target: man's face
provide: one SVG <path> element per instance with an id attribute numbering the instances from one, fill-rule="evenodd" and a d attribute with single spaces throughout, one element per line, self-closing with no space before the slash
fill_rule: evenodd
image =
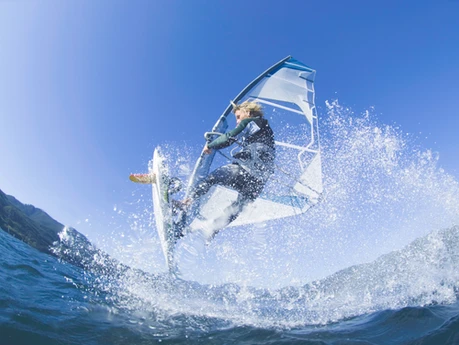
<path id="1" fill-rule="evenodd" d="M 248 111 L 241 109 L 240 109 L 235 112 L 235 116 L 237 125 L 239 125 L 240 121 L 244 120 L 245 119 L 250 117 L 250 113 Z"/>

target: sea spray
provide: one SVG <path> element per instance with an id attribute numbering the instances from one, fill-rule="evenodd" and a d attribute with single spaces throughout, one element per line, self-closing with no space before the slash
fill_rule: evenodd
<path id="1" fill-rule="evenodd" d="M 335 102 L 327 102 L 327 114 L 321 121 L 324 186 L 322 201 L 304 215 L 253 226 L 225 229 L 207 246 L 200 243 L 198 234 L 192 234 L 179 241 L 177 252 L 180 272 L 177 280 L 168 276 L 161 254 L 155 255 L 149 273 L 139 270 L 148 258 L 141 238 L 155 235 L 148 208 L 140 206 L 151 202 L 149 194 L 145 192 L 139 203 L 141 210 L 128 230 L 141 233 L 140 237 L 131 236 L 131 246 L 118 248 L 119 259 L 130 257 L 127 252 L 137 252 L 128 269 L 123 266 L 115 275 L 112 270 L 100 270 L 107 264 L 96 255 L 88 261 L 87 270 L 99 276 L 92 284 L 108 294 L 116 306 L 133 312 L 140 310 L 155 319 L 162 319 L 185 324 L 206 325 L 210 317 L 220 320 L 222 328 L 226 324 L 285 328 L 328 323 L 380 310 L 454 302 L 457 297 L 458 277 L 457 249 L 459 216 L 458 183 L 452 176 L 438 167 L 438 154 L 421 149 L 413 137 L 390 125 L 381 125 L 369 110 L 359 115 Z M 189 170 L 181 156 L 182 150 L 170 150 L 173 172 Z M 160 246 L 152 240 L 149 250 L 160 253 Z"/>
<path id="2" fill-rule="evenodd" d="M 199 242 L 199 234 L 190 234 L 178 242 L 177 255 L 181 278 L 207 284 L 235 283 L 251 286 L 278 288 L 285 286 L 298 286 L 330 275 L 349 266 L 373 261 L 380 256 L 403 247 L 412 241 L 433 231 L 459 224 L 459 186 L 454 177 L 438 167 L 439 155 L 427 149 L 423 149 L 416 138 L 393 125 L 380 124 L 372 108 L 357 115 L 352 109 L 341 106 L 338 101 L 326 102 L 326 111 L 320 116 L 321 146 L 323 166 L 324 188 L 321 201 L 305 214 L 256 225 L 224 229 L 204 249 Z M 101 241 L 122 262 L 151 273 L 166 271 L 151 212 L 151 191 L 149 186 L 135 186 L 133 192 L 134 207 L 117 206 L 112 226 L 112 236 Z M 199 156 L 200 148 L 170 143 L 165 145 L 172 175 L 180 177 L 186 183 L 194 162 L 193 157 Z M 173 196 L 180 199 L 183 193 Z"/>
<path id="3" fill-rule="evenodd" d="M 457 249 L 459 245 L 459 226 L 434 232 L 416 240 L 402 249 L 382 256 L 373 262 L 349 267 L 325 278 L 299 286 L 289 286 L 278 289 L 257 288 L 244 284 L 229 283 L 220 285 L 210 285 L 182 280 L 167 274 L 150 274 L 120 265 L 112 265 L 100 256 L 92 255 L 85 263 L 86 284 L 79 286 L 92 299 L 103 297 L 104 303 L 114 312 L 118 311 L 130 316 L 133 322 L 155 324 L 158 328 L 158 322 L 167 328 L 171 323 L 183 328 L 193 325 L 197 328 L 212 324 L 224 328 L 231 326 L 250 326 L 266 328 L 291 328 L 326 324 L 361 315 L 384 310 L 411 307 L 420 307 L 433 304 L 450 304 L 457 300 L 459 289 L 459 262 Z"/>
<path id="4" fill-rule="evenodd" d="M 427 149 L 422 149 L 414 136 L 406 134 L 397 126 L 380 124 L 372 109 L 358 114 L 334 101 L 326 103 L 327 113 L 322 116 L 320 124 L 324 182 L 322 200 L 305 214 L 264 224 L 226 229 L 220 232 L 204 252 L 193 256 L 185 255 L 183 278 L 195 280 L 204 283 L 234 283 L 268 287 L 278 287 L 301 284 L 323 278 L 341 269 L 354 265 L 372 261 L 382 255 L 401 248 L 417 238 L 430 232 L 459 224 L 459 186 L 454 177 L 438 167 L 439 155 Z M 182 240 L 184 249 L 191 247 L 185 243 L 195 240 L 191 238 Z"/>

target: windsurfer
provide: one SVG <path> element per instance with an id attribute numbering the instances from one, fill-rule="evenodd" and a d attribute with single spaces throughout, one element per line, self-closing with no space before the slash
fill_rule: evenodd
<path id="1" fill-rule="evenodd" d="M 213 235 L 236 219 L 246 205 L 254 201 L 261 193 L 266 183 L 274 170 L 275 147 L 274 134 L 268 122 L 265 118 L 260 103 L 246 101 L 238 105 L 232 102 L 233 110 L 236 120 L 236 126 L 233 130 L 221 135 L 206 145 L 204 149 L 204 154 L 210 154 L 214 150 L 225 148 L 237 143 L 242 149 L 232 155 L 232 162 L 218 168 L 197 183 L 194 189 L 189 193 L 189 197 L 182 201 L 182 208 L 189 209 L 192 203 L 204 195 L 215 185 L 222 185 L 238 191 L 238 199 L 225 210 L 223 215 L 214 220 L 216 227 L 213 231 Z M 182 216 L 179 223 L 183 223 L 186 216 Z"/>

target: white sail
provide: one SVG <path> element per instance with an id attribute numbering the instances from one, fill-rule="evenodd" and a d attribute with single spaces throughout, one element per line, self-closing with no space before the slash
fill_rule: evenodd
<path id="1" fill-rule="evenodd" d="M 312 206 L 317 203 L 322 192 L 322 176 L 317 113 L 314 101 L 314 83 L 315 71 L 291 57 L 287 57 L 263 73 L 253 81 L 233 100 L 236 104 L 248 99 L 258 102 L 263 106 L 264 114 L 274 132 L 276 145 L 275 172 L 267 183 L 261 196 L 246 208 L 230 226 L 234 226 L 248 224 L 297 215 L 305 212 Z M 192 222 L 191 229 L 200 227 L 202 222 L 212 217 L 237 198 L 237 193 L 233 190 L 216 185 L 201 202 L 198 217 Z M 221 154 L 202 155 L 197 163 L 189 184 L 188 191 L 202 178 L 217 167 L 227 163 L 222 156 L 231 157 L 230 148 Z M 211 131 L 222 133 L 235 126 L 235 121 L 231 115 L 232 106 L 228 106 Z"/>

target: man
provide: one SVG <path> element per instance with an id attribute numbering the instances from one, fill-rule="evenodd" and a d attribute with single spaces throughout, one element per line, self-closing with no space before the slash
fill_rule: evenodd
<path id="1" fill-rule="evenodd" d="M 233 103 L 233 113 L 235 114 L 237 126 L 232 130 L 220 136 L 205 146 L 204 153 L 209 154 L 214 150 L 222 149 L 236 143 L 241 147 L 240 151 L 234 154 L 231 163 L 218 168 L 196 184 L 195 188 L 190 193 L 189 198 L 183 201 L 184 208 L 188 208 L 194 201 L 207 193 L 213 185 L 222 185 L 238 191 L 238 199 L 225 210 L 224 214 L 214 220 L 213 236 L 220 230 L 236 219 L 246 205 L 255 200 L 261 193 L 266 183 L 274 170 L 275 146 L 273 131 L 264 117 L 261 106 L 255 102 L 246 101 L 239 105 Z"/>

